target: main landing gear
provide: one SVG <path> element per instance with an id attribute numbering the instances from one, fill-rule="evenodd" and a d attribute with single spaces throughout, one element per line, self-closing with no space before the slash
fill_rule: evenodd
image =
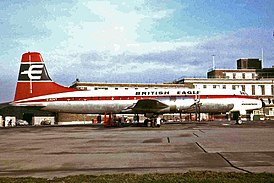
<path id="1" fill-rule="evenodd" d="M 161 125 L 161 118 L 155 115 L 148 116 L 150 115 L 146 114 L 144 115 L 148 118 L 144 120 L 144 126 L 148 127 L 150 123 L 150 127 L 160 127 Z"/>

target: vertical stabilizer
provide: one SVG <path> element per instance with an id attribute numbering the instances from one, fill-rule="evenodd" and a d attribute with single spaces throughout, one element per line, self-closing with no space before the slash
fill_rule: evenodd
<path id="1" fill-rule="evenodd" d="M 76 89 L 65 87 L 58 84 L 52 81 L 48 73 L 44 62 L 42 58 L 40 53 L 36 52 L 27 52 L 29 53 L 24 53 L 22 56 L 19 74 L 15 95 L 14 102 L 29 98 L 45 95 L 67 92 L 76 91 Z"/>

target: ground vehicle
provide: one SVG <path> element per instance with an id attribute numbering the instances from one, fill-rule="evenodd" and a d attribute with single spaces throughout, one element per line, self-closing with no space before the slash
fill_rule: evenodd
<path id="1" fill-rule="evenodd" d="M 30 124 L 27 122 L 27 121 L 19 119 L 19 120 L 16 121 L 16 126 L 25 126 Z"/>
<path id="2" fill-rule="evenodd" d="M 43 119 L 45 120 L 42 120 L 40 124 L 43 125 L 51 125 L 51 121 L 47 119 Z"/>

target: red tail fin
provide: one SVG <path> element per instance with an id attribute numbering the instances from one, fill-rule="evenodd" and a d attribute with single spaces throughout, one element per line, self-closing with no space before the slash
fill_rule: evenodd
<path id="1" fill-rule="evenodd" d="M 40 96 L 45 95 L 74 91 L 76 91 L 76 89 L 65 87 L 58 84 L 52 81 L 49 76 L 45 65 L 40 53 L 34 52 L 29 52 L 22 55 L 21 65 L 20 68 L 18 80 L 14 100 L 15 102 L 23 99 Z"/>

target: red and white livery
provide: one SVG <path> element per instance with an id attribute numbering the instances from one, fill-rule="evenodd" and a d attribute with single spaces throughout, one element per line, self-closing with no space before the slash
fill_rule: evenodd
<path id="1" fill-rule="evenodd" d="M 222 89 L 206 90 L 200 90 L 183 87 L 179 88 L 146 88 L 142 87 L 125 89 L 119 88 L 110 88 L 107 90 L 81 90 L 62 86 L 52 81 L 49 76 L 44 62 L 40 54 L 36 52 L 29 52 L 22 55 L 21 65 L 16 89 L 15 98 L 11 105 L 18 106 L 24 106 L 39 107 L 43 110 L 55 112 L 102 114 L 105 113 L 121 113 L 144 114 L 148 116 L 156 116 L 163 113 L 172 113 L 195 112 L 214 113 L 223 113 L 233 111 L 237 111 L 244 113 L 250 110 L 257 109 L 262 107 L 262 102 L 254 97 L 249 96 L 244 92 L 233 90 Z"/>

